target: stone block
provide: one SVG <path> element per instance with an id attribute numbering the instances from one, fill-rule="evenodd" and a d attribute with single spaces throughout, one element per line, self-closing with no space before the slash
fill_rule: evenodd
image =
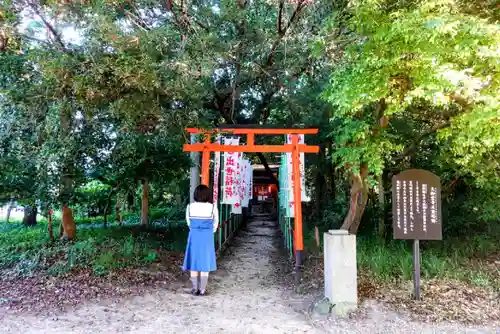
<path id="1" fill-rule="evenodd" d="M 357 309 L 358 300 L 357 291 L 357 272 L 356 249 L 356 236 L 348 234 L 347 230 L 331 230 L 324 234 L 324 268 L 325 296 L 330 301 L 333 306 L 332 311 L 337 315 L 344 316 Z"/>

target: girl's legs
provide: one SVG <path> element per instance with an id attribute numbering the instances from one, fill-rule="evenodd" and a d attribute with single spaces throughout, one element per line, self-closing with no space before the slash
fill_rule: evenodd
<path id="1" fill-rule="evenodd" d="M 202 295 L 205 293 L 206 288 L 208 280 L 209 274 L 208 272 L 200 272 L 200 283 L 199 290 Z"/>
<path id="2" fill-rule="evenodd" d="M 200 290 L 198 280 L 199 272 L 197 271 L 191 271 L 190 274 L 190 279 L 192 283 L 192 292 L 194 293 Z"/>

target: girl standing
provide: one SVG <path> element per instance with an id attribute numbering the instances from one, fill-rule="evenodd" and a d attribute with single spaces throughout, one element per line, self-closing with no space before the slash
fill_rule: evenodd
<path id="1" fill-rule="evenodd" d="M 216 270 L 216 261 L 214 235 L 218 227 L 218 211 L 216 206 L 212 202 L 210 189 L 204 185 L 199 185 L 194 192 L 194 202 L 188 205 L 186 211 L 186 220 L 190 230 L 187 243 L 183 268 L 185 271 L 189 270 L 192 284 L 191 294 L 195 295 L 205 295 L 209 272 Z"/>

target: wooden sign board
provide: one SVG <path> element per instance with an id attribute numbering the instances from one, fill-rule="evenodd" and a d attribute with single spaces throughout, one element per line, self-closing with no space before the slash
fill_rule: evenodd
<path id="1" fill-rule="evenodd" d="M 395 239 L 432 240 L 442 240 L 441 186 L 439 177 L 431 172 L 423 170 L 411 169 L 394 176 L 392 180 L 392 199 L 393 221 L 393 231 Z"/>

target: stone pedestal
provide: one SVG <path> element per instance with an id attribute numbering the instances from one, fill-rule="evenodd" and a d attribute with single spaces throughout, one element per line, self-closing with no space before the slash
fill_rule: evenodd
<path id="1" fill-rule="evenodd" d="M 331 230 L 324 234 L 324 270 L 325 296 L 331 303 L 333 312 L 338 315 L 345 315 L 357 309 L 358 298 L 357 295 L 357 272 L 356 249 L 356 236 L 348 234 L 347 230 Z"/>

